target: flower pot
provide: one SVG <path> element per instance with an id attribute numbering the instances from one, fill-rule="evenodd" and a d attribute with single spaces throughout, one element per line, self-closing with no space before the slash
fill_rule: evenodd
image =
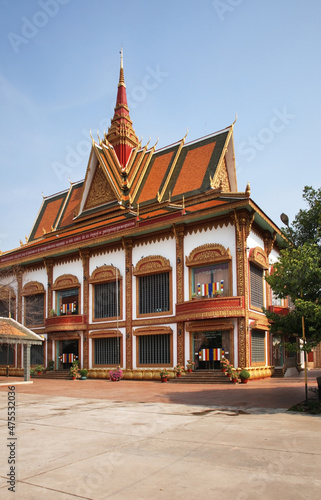
<path id="1" fill-rule="evenodd" d="M 88 377 L 83 376 L 79 379 L 84 380 L 88 379 L 86 378 Z"/>
<path id="2" fill-rule="evenodd" d="M 237 378 L 232 378 L 232 383 L 236 384 L 237 382 Z"/>
<path id="3" fill-rule="evenodd" d="M 193 371 L 190 367 L 187 371 L 189 372 L 187 373 L 191 373 Z"/>
<path id="4" fill-rule="evenodd" d="M 179 371 L 177 374 L 177 377 L 181 377 L 181 373 Z"/>
<path id="5" fill-rule="evenodd" d="M 76 380 L 76 377 L 72 377 L 72 380 Z"/>
<path id="6" fill-rule="evenodd" d="M 228 370 L 226 368 L 222 368 L 222 372 L 226 372 Z"/>
<path id="7" fill-rule="evenodd" d="M 161 377 L 161 382 L 163 383 L 167 382 L 168 379 L 165 377 Z"/>
<path id="8" fill-rule="evenodd" d="M 248 381 L 248 379 L 241 378 L 241 383 L 246 384 Z"/>

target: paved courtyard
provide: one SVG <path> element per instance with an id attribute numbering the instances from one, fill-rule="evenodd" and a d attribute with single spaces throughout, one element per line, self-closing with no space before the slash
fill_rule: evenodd
<path id="1" fill-rule="evenodd" d="M 181 385 L 168 383 L 124 381 L 115 384 L 105 380 L 69 381 L 34 380 L 32 384 L 21 384 L 21 378 L 15 381 L 16 414 L 15 441 L 10 438 L 7 419 L 9 392 L 6 386 L 0 387 L 0 499 L 14 498 L 27 500 L 116 499 L 194 499 L 229 496 L 234 499 L 296 498 L 311 499 L 319 498 L 321 489 L 321 417 L 289 413 L 285 409 L 304 398 L 303 377 L 289 379 L 254 381 L 243 386 Z M 10 444 L 14 447 L 15 469 L 15 493 L 8 491 L 7 475 L 10 471 Z M 309 374 L 309 385 L 315 385 L 315 377 L 321 374 L 312 370 Z"/>

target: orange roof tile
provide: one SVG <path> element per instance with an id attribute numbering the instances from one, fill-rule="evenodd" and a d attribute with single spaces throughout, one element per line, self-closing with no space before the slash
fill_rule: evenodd
<path id="1" fill-rule="evenodd" d="M 73 222 L 74 215 L 78 210 L 81 199 L 82 191 L 82 184 L 79 186 L 74 187 L 70 196 L 66 207 L 65 208 L 63 216 L 59 224 L 59 227 L 63 227 L 69 225 Z"/>
<path id="2" fill-rule="evenodd" d="M 151 171 L 150 171 L 144 186 L 140 194 L 138 202 L 141 203 L 145 201 L 151 200 L 155 198 L 159 190 L 167 169 L 173 156 L 174 152 L 172 151 L 165 154 L 160 155 L 156 157 L 152 165 Z"/>
<path id="3" fill-rule="evenodd" d="M 56 220 L 65 198 L 66 197 L 60 197 L 51 200 L 47 200 L 42 216 L 38 223 L 38 226 L 36 232 L 33 237 L 33 239 L 39 238 L 39 237 L 43 236 L 43 228 L 47 232 L 51 232 L 51 227 L 54 226 Z"/>
<path id="4" fill-rule="evenodd" d="M 187 155 L 180 172 L 172 194 L 173 196 L 187 193 L 196 189 L 200 189 L 211 157 L 216 143 L 216 141 L 208 144 L 188 151 Z"/>

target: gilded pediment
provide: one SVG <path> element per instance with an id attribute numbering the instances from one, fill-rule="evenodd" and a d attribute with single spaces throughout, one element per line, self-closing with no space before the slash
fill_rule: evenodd
<path id="1" fill-rule="evenodd" d="M 91 209 L 102 205 L 116 200 L 115 194 L 102 169 L 100 165 L 99 165 L 96 170 L 93 177 L 86 201 L 84 209 L 85 210 Z"/>

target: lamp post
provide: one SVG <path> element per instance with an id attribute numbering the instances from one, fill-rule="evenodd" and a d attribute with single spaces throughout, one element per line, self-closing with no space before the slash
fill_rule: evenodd
<path id="1" fill-rule="evenodd" d="M 304 364 L 305 386 L 305 399 L 307 402 L 308 398 L 307 375 L 307 360 L 306 345 L 305 324 L 304 316 L 303 314 L 301 318 L 302 330 L 302 336 L 304 348 Z M 292 237 L 292 230 L 289 225 L 289 220 L 288 216 L 284 213 L 280 214 L 280 218 L 284 225 L 286 225 Z M 290 238 L 292 239 L 291 243 L 295 249 L 299 249 L 298 248 L 293 239 L 294 238 Z M 303 299 L 303 291 L 301 288 L 300 293 L 301 299 Z"/>

